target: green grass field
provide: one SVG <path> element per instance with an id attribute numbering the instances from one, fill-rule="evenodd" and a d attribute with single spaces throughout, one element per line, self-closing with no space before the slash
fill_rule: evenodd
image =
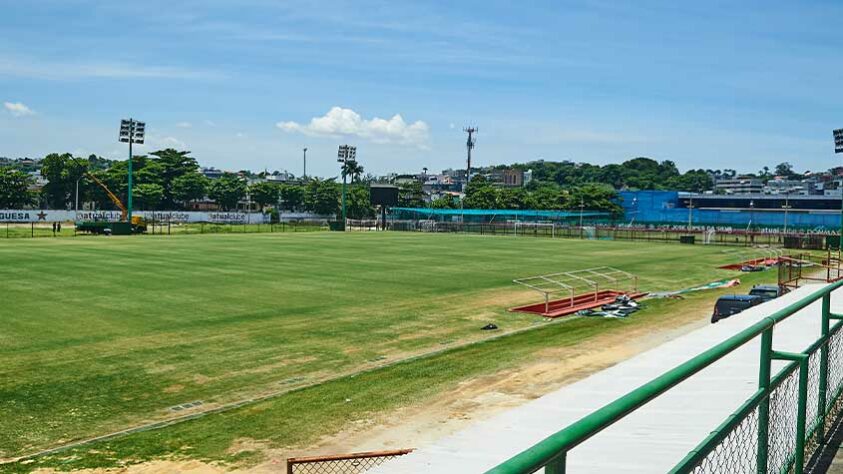
<path id="1" fill-rule="evenodd" d="M 52 456 L 42 462 L 60 467 L 109 466 L 126 457 L 137 460 L 180 453 L 188 445 L 202 459 L 227 459 L 226 448 L 238 435 L 266 440 L 284 447 L 336 431 L 358 415 L 399 407 L 464 379 L 505 367 L 544 347 L 573 344 L 601 331 L 617 330 L 619 324 L 653 324 L 657 315 L 695 303 L 658 301 L 635 321 L 578 320 L 554 325 L 533 316 L 506 312 L 506 307 L 539 299 L 512 284 L 512 278 L 609 264 L 640 275 L 645 290 L 677 289 L 734 275 L 714 267 L 736 260 L 734 254 L 717 247 L 548 239 L 402 233 L 303 233 L 102 238 L 0 240 L 0 279 L 3 283 L 0 382 L 0 457 L 12 457 L 175 415 L 169 407 L 201 399 L 205 408 L 279 390 L 301 386 L 490 336 L 478 328 L 491 321 L 506 331 L 534 327 L 539 329 L 507 338 L 455 350 L 301 390 L 250 407 L 112 441 L 94 450 L 76 449 L 72 459 Z M 335 403 L 350 391 L 370 391 L 360 404 Z M 11 468 L 28 470 L 38 464 Z"/>

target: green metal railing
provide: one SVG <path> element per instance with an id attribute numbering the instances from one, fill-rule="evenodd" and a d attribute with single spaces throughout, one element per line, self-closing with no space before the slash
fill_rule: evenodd
<path id="1" fill-rule="evenodd" d="M 823 287 L 767 317 L 755 324 L 570 425 L 487 472 L 487 474 L 529 474 L 544 468 L 546 474 L 561 474 L 566 472 L 566 455 L 572 449 L 644 405 L 757 337 L 761 337 L 758 387 L 755 393 L 725 421 L 672 469 L 670 473 L 786 473 L 802 474 L 807 459 L 825 439 L 827 426 L 843 406 L 840 395 L 843 387 L 843 315 L 831 314 L 830 309 L 830 294 L 843 285 L 841 281 Z M 774 326 L 818 300 L 822 300 L 821 335 L 802 353 L 779 352 L 773 349 Z M 788 361 L 787 366 L 771 377 L 772 360 Z"/>

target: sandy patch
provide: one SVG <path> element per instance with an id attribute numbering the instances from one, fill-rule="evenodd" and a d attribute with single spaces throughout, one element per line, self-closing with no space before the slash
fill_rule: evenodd
<path id="1" fill-rule="evenodd" d="M 175 393 L 179 392 L 184 389 L 184 385 L 179 384 L 175 384 L 167 387 L 162 390 L 166 393 Z"/>

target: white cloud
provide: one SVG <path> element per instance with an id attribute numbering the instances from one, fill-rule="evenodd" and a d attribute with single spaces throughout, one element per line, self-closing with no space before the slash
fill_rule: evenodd
<path id="1" fill-rule="evenodd" d="M 85 63 L 81 62 L 45 61 L 32 58 L 4 57 L 0 56 L 0 77 L 5 76 L 24 77 L 49 80 L 59 80 L 95 78 L 125 79 L 130 78 L 165 79 L 216 79 L 222 77 L 219 72 L 168 66 L 146 66 L 126 63 L 92 62 Z"/>
<path id="2" fill-rule="evenodd" d="M 151 151 L 169 148 L 173 148 L 179 150 L 188 150 L 189 148 L 185 142 L 173 136 L 160 136 L 152 132 L 146 134 L 145 146 Z"/>
<path id="3" fill-rule="evenodd" d="M 13 116 L 18 117 L 32 115 L 36 113 L 24 104 L 20 102 L 4 102 L 4 106 L 6 110 L 10 112 Z"/>
<path id="4" fill-rule="evenodd" d="M 192 126 L 193 125 L 189 122 L 178 122 L 177 124 L 176 122 L 176 127 L 181 128 L 191 128 Z"/>
<path id="5" fill-rule="evenodd" d="M 171 148 L 175 148 L 180 150 L 184 150 L 188 148 L 186 143 L 174 137 L 166 137 L 162 140 L 164 144 Z"/>
<path id="6" fill-rule="evenodd" d="M 215 127 L 216 125 L 216 123 L 210 120 L 204 120 L 204 124 L 210 127 Z"/>
<path id="7" fill-rule="evenodd" d="M 246 134 L 242 132 L 237 132 L 236 135 L 237 138 L 245 138 L 246 136 Z"/>
<path id="8" fill-rule="evenodd" d="M 418 121 L 408 124 L 398 113 L 388 120 L 375 117 L 368 121 L 352 110 L 335 106 L 323 116 L 313 118 L 308 124 L 301 124 L 290 121 L 277 123 L 276 127 L 286 132 L 295 132 L 317 137 L 330 137 L 353 136 L 371 140 L 376 143 L 394 143 L 414 145 L 424 147 L 429 139 L 429 127 L 424 121 Z"/>

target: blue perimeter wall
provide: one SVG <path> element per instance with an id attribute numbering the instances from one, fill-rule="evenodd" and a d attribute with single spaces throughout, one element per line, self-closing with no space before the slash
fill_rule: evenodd
<path id="1" fill-rule="evenodd" d="M 624 210 L 624 220 L 628 223 L 634 219 L 634 223 L 649 224 L 667 224 L 688 225 L 688 209 L 680 206 L 678 191 L 619 191 L 620 204 Z M 703 225 L 741 228 L 748 226 L 751 219 L 753 228 L 762 227 L 783 227 L 785 222 L 785 213 L 781 211 L 763 211 L 692 209 L 692 225 Z M 787 214 L 787 223 L 789 228 L 839 230 L 842 217 L 839 212 L 833 213 L 826 212 L 790 210 Z"/>

